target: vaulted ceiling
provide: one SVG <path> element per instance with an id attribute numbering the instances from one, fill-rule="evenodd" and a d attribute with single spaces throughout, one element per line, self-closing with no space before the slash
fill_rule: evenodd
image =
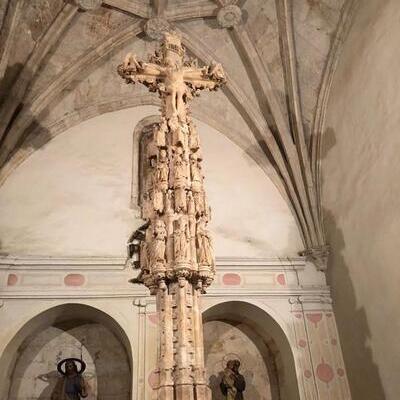
<path id="1" fill-rule="evenodd" d="M 85 120 L 106 112 L 141 105 L 159 105 L 158 97 L 139 87 L 132 90 L 117 75 L 116 68 L 129 50 L 143 57 L 157 46 L 156 38 L 166 29 L 174 29 L 180 33 L 188 53 L 205 63 L 213 59 L 221 63 L 227 72 L 228 83 L 223 91 L 213 95 L 213 99 L 197 98 L 193 105 L 193 113 L 233 141 L 258 163 L 279 189 L 295 216 L 307 255 L 324 268 L 327 252 L 321 219 L 319 158 L 326 106 L 333 75 L 342 44 L 356 6 L 357 0 L 153 0 L 0 0 L 0 100 L 0 185 L 19 164 L 56 135 Z"/>

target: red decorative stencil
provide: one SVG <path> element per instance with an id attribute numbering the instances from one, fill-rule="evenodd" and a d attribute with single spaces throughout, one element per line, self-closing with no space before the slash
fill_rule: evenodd
<path id="1" fill-rule="evenodd" d="M 64 278 L 64 282 L 66 286 L 82 286 L 85 282 L 85 277 L 81 274 L 69 274 Z"/>
<path id="2" fill-rule="evenodd" d="M 18 280 L 18 279 L 17 275 L 13 274 L 9 274 L 8 276 L 7 283 L 8 286 L 13 286 L 17 284 Z"/>
<path id="3" fill-rule="evenodd" d="M 300 339 L 298 343 L 299 346 L 303 348 L 305 348 L 307 344 L 307 343 L 304 339 Z"/>
<path id="4" fill-rule="evenodd" d="M 159 381 L 159 376 L 155 369 L 149 374 L 148 378 L 148 382 L 149 384 L 152 389 L 156 389 L 158 387 Z"/>
<path id="5" fill-rule="evenodd" d="M 310 370 L 309 371 L 308 369 L 304 371 L 304 375 L 307 379 L 311 378 L 312 374 Z"/>
<path id="6" fill-rule="evenodd" d="M 331 366 L 323 361 L 322 359 L 322 363 L 321 363 L 317 366 L 316 373 L 318 378 L 322 381 L 326 383 L 329 383 L 334 377 L 334 372 Z"/>
<path id="7" fill-rule="evenodd" d="M 306 314 L 307 319 L 311 322 L 317 327 L 318 323 L 322 320 L 322 313 L 310 313 Z"/>
<path id="8" fill-rule="evenodd" d="M 222 281 L 224 285 L 234 286 L 236 285 L 240 285 L 241 281 L 241 276 L 235 273 L 227 273 L 223 275 Z"/>
<path id="9" fill-rule="evenodd" d="M 285 276 L 284 274 L 280 274 L 278 275 L 277 276 L 277 281 L 280 285 L 284 286 L 286 285 L 286 281 Z"/>
<path id="10" fill-rule="evenodd" d="M 156 325 L 158 325 L 159 321 L 158 313 L 152 313 L 148 315 L 148 318 L 150 322 Z"/>

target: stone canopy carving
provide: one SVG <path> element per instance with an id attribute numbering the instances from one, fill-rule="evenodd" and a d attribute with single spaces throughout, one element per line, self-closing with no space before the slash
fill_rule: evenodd
<path id="1" fill-rule="evenodd" d="M 197 60 L 187 59 L 178 34 L 166 32 L 161 48 L 146 61 L 139 61 L 134 54 L 129 54 L 118 68 L 118 73 L 129 83 L 142 83 L 152 92 L 157 92 L 162 99 L 161 122 L 153 127 L 145 154 L 146 171 L 141 208 L 142 216 L 148 224 L 139 247 L 140 274 L 134 282 L 145 284 L 157 298 L 157 307 L 160 323 L 160 349 L 158 369 L 158 399 L 171 400 L 211 400 L 205 376 L 201 313 L 199 307 L 199 297 L 212 282 L 215 274 L 215 265 L 211 237 L 207 227 L 211 215 L 203 184 L 202 159 L 199 136 L 188 109 L 188 102 L 202 90 L 215 90 L 225 83 L 225 75 L 221 65 L 215 62 L 203 67 L 197 66 Z"/>

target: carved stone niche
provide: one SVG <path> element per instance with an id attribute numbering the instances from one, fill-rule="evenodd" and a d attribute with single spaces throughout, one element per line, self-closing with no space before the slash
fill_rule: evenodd
<path id="1" fill-rule="evenodd" d="M 160 122 L 160 116 L 156 115 L 152 115 L 144 118 L 138 122 L 134 130 L 133 135 L 132 164 L 132 174 L 131 197 L 131 208 L 137 211 L 137 217 L 141 217 L 141 205 L 143 200 L 145 183 L 148 176 L 149 170 L 147 148 L 147 144 L 151 141 L 154 125 Z"/>
<path id="2" fill-rule="evenodd" d="M 151 178 L 150 174 L 151 174 L 150 156 L 149 151 L 150 149 L 149 144 L 152 140 L 153 136 L 153 129 L 156 124 L 146 125 L 142 130 L 140 139 L 139 144 L 138 172 L 138 207 L 142 206 L 144 197 L 146 193 L 146 183 Z"/>
<path id="3" fill-rule="evenodd" d="M 103 0 L 75 0 L 75 4 L 80 8 L 85 11 L 89 11 L 97 9 L 101 7 Z"/>

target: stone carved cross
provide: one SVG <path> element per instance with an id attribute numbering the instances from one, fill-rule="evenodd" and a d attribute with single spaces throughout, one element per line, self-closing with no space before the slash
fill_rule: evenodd
<path id="1" fill-rule="evenodd" d="M 211 400 L 211 393 L 207 385 L 204 363 L 204 353 L 202 320 L 199 303 L 200 296 L 211 283 L 216 272 L 211 238 L 207 229 L 210 213 L 205 194 L 201 164 L 202 160 L 199 137 L 188 110 L 188 102 L 202 90 L 215 90 L 226 81 L 221 64 L 216 63 L 200 68 L 195 60 L 185 60 L 185 52 L 179 37 L 172 33 L 166 33 L 161 49 L 149 58 L 147 62 L 137 60 L 134 55 L 129 54 L 118 68 L 119 74 L 129 83 L 142 83 L 153 92 L 158 92 L 162 100 L 162 121 L 153 128 L 151 141 L 147 145 L 145 162 L 148 170 L 142 204 L 142 217 L 148 221 L 144 239 L 140 246 L 139 262 L 141 271 L 134 283 L 141 283 L 147 286 L 156 297 L 157 310 L 160 323 L 159 340 L 157 400 Z"/>
<path id="2" fill-rule="evenodd" d="M 128 54 L 124 62 L 118 69 L 119 73 L 129 83 L 134 83 L 139 82 L 149 87 L 150 91 L 158 92 L 164 100 L 165 110 L 165 114 L 170 117 L 174 115 L 178 117 L 181 122 L 184 122 L 186 115 L 186 102 L 194 96 L 198 95 L 200 90 L 206 89 L 211 90 L 215 90 L 225 82 L 225 77 L 224 72 L 220 64 L 215 62 L 208 66 L 198 68 L 196 60 L 184 61 L 184 51 L 180 39 L 176 34 L 166 33 L 164 42 L 161 51 L 150 57 L 149 62 L 138 61 L 133 54 Z"/>

